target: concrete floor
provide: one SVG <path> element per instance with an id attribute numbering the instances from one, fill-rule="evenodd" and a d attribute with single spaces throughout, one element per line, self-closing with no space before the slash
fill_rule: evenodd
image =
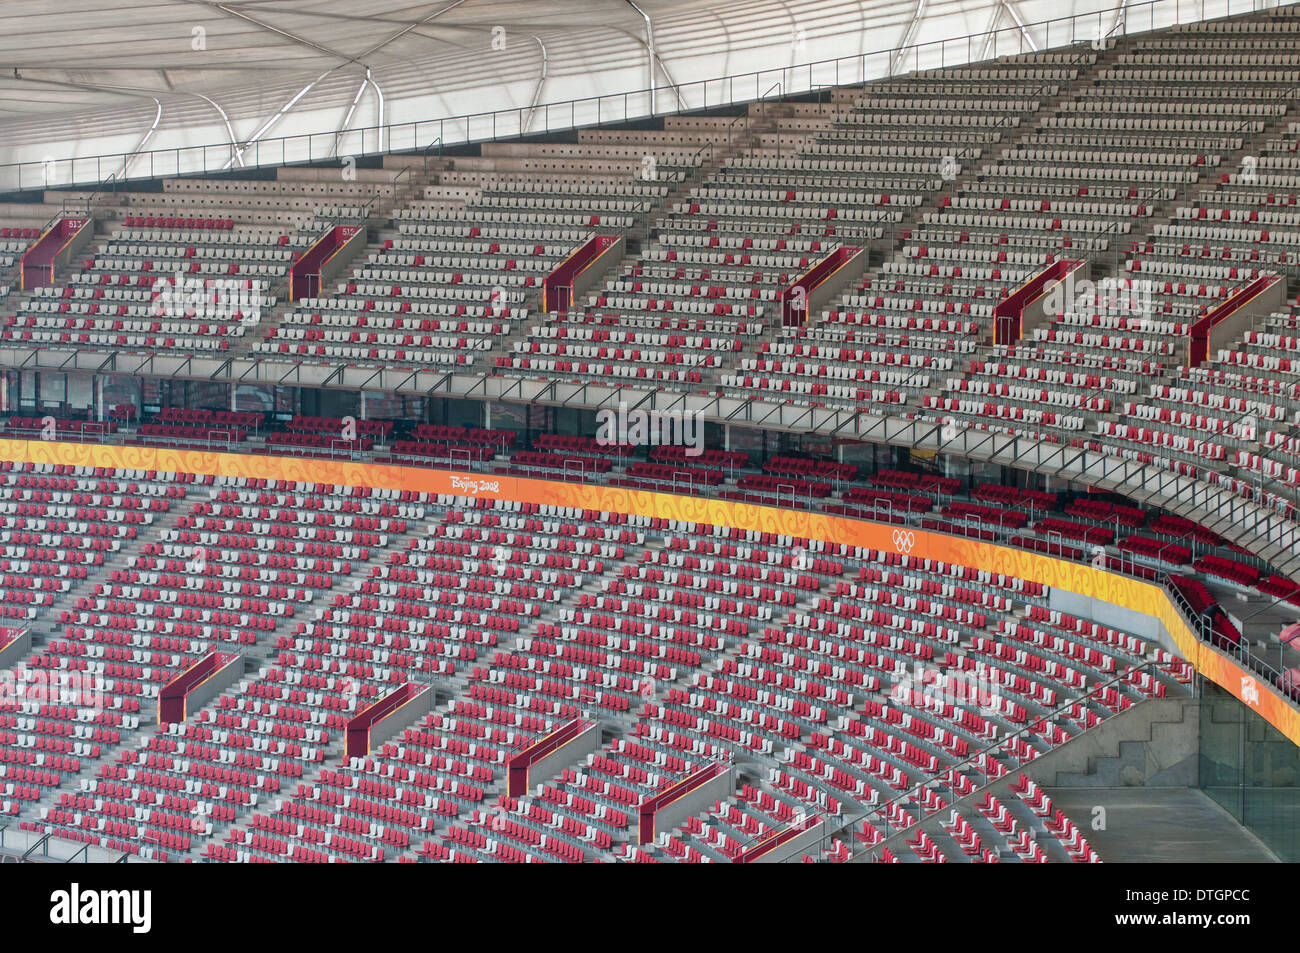
<path id="1" fill-rule="evenodd" d="M 1279 858 L 1208 796 L 1195 788 L 1055 788 L 1048 791 L 1055 804 L 1077 825 L 1105 863 L 1277 863 Z M 1105 807 L 1106 830 L 1093 830 L 1094 806 Z"/>

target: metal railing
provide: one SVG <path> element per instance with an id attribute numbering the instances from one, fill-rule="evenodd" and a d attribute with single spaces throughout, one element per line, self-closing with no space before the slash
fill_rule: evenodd
<path id="1" fill-rule="evenodd" d="M 758 398 L 648 391 L 637 402 L 648 410 L 688 412 L 718 424 L 803 431 L 867 443 L 898 445 L 1039 472 L 1052 477 L 1100 485 L 1142 502 L 1194 520 L 1235 543 L 1259 546 L 1278 571 L 1300 580 L 1300 517 L 1295 504 L 1282 496 L 1224 484 L 1233 477 L 1211 468 L 1198 468 L 1195 473 L 1180 473 L 1175 461 L 1156 455 L 1150 460 L 1134 459 L 1117 448 L 1082 439 L 1071 444 L 1047 441 L 1028 434 L 954 428 L 952 435 L 940 435 L 938 423 L 919 413 L 888 417 L 866 411 L 768 403 Z M 518 402 L 556 402 L 563 406 L 601 407 L 638 397 L 641 390 L 589 382 L 561 386 L 557 381 L 466 377 L 449 372 L 341 367 L 328 375 L 304 363 L 210 361 L 195 357 L 101 355 L 38 349 L 10 357 L 10 367 L 30 369 L 43 368 L 238 382 L 340 388 L 363 385 L 366 389 Z"/>
<path id="2" fill-rule="evenodd" d="M 778 83 L 786 96 L 812 92 L 823 86 L 844 86 L 911 72 L 962 65 L 995 57 L 1027 52 L 1029 36 L 1039 51 L 1085 42 L 1096 43 L 1118 31 L 1125 36 L 1215 17 L 1259 12 L 1252 0 L 1142 0 L 1099 10 L 802 64 L 671 85 L 675 95 L 675 108 L 657 109 L 649 88 L 536 105 L 349 130 L 347 135 L 361 135 L 361 154 L 420 152 L 434 143 L 449 144 L 490 141 L 760 101 L 766 88 Z M 232 144 L 223 142 L 131 153 L 112 153 L 72 158 L 0 164 L 0 189 L 32 189 L 105 181 L 108 169 L 123 169 L 128 161 L 140 172 L 131 177 L 149 178 L 223 170 L 229 162 Z M 260 140 L 239 144 L 245 167 L 277 166 L 334 159 L 337 130 Z M 535 111 L 543 113 L 540 129 L 528 117 Z M 373 137 L 376 149 L 367 153 L 364 144 Z M 1117 23 L 1107 31 L 1106 22 L 1113 17 Z"/>
<path id="3" fill-rule="evenodd" d="M 1279 651 L 1278 666 L 1254 651 L 1249 638 L 1244 631 L 1240 633 L 1240 640 L 1235 644 L 1225 644 L 1214 636 L 1212 624 L 1203 616 L 1197 613 L 1172 580 L 1168 573 L 1161 578 L 1161 584 L 1192 630 L 1203 644 L 1221 653 L 1255 674 L 1264 678 L 1295 705 L 1300 706 L 1300 679 L 1293 675 L 1290 669 L 1285 667 Z M 1283 600 L 1274 599 L 1274 604 Z"/>
<path id="4" fill-rule="evenodd" d="M 442 135 L 439 135 L 421 151 L 421 155 L 424 171 L 427 175 L 432 152 L 434 157 L 441 157 L 443 145 Z M 436 146 L 436 153 L 434 151 Z"/>
<path id="5" fill-rule="evenodd" d="M 48 852 L 45 848 L 49 842 L 52 835 L 49 833 L 44 833 L 33 843 L 29 846 L 21 856 L 20 861 L 24 863 L 29 862 L 32 855 L 40 849 L 43 855 L 48 856 Z"/>
<path id="6" fill-rule="evenodd" d="M 973 538 L 990 538 L 1007 545 L 1020 545 L 1008 542 L 1014 535 L 1028 532 L 1043 544 L 1038 551 L 1065 559 L 1075 559 L 1067 550 L 1079 549 L 1078 563 L 1093 564 L 1092 550 L 1081 542 L 1069 541 L 1057 530 L 1036 531 L 1011 525 L 1004 512 L 996 521 L 974 514 L 945 516 L 930 510 L 914 512 L 889 505 L 886 519 L 924 529 L 925 520 L 942 522 L 942 527 L 932 531 Z M 1144 488 L 1148 494 L 1137 503 L 1174 513 L 1187 507 L 1172 507 L 1158 499 L 1168 489 L 1170 498 L 1195 505 L 1200 498 L 1229 494 L 1228 520 L 1246 522 L 1248 514 L 1246 502 L 1230 493 L 1172 472 L 1162 471 L 1158 476 L 1146 475 Z M 175 441 L 193 442 L 192 438 L 145 435 L 126 431 L 105 431 L 60 431 L 55 439 L 66 442 L 169 446 Z M 298 456 L 344 457 L 361 462 L 386 458 L 391 450 L 380 445 L 369 451 L 353 446 L 341 454 L 338 448 L 286 446 L 267 443 L 267 450 Z M 1107 555 L 1106 569 L 1151 582 L 1162 578 L 1163 567 L 1141 563 L 1127 557 Z M 786 482 L 772 489 L 745 491 L 767 495 L 776 506 L 786 502 L 793 508 L 815 508 L 819 500 L 810 494 L 801 495 L 793 483 Z M 1127 474 L 1131 464 L 1143 472 L 1150 466 L 1119 458 L 1102 456 L 1099 483 L 1120 485 L 1113 490 L 1123 497 L 1128 478 L 1116 479 L 1116 466 Z M 485 473 L 503 461 L 480 459 L 464 450 L 455 450 L 447 443 L 447 451 L 440 458 L 453 466 Z M 992 452 L 987 459 L 1013 469 L 1050 473 L 1037 467 L 1026 451 L 1009 455 L 1005 452 Z M 598 485 L 606 483 L 608 477 L 585 466 L 579 476 Z M 424 455 L 394 454 L 395 458 L 417 465 L 437 462 Z M 217 440 L 207 448 L 239 450 L 257 445 Z M 13 428 L 5 431 L 16 437 L 41 438 L 41 431 L 28 428 Z M 1286 568 L 1261 556 L 1256 558 L 1261 566 L 1286 574 Z M 870 503 L 843 502 L 847 506 L 871 506 L 879 518 L 883 498 Z M 1018 446 L 1021 439 L 1011 435 L 997 435 L 1011 448 Z M 1032 503 L 1001 508 L 1018 513 L 1023 506 L 1030 505 L 1030 523 L 1033 519 Z M 513 467 L 523 467 L 542 475 L 552 471 L 516 463 Z M 700 484 L 701 495 L 715 495 L 715 489 Z M 1285 519 L 1286 530 L 1294 532 L 1298 524 Z M 1227 534 L 1224 546 L 1242 537 Z M 1056 453 L 1064 453 L 1070 448 L 1056 446 L 1049 448 Z M 964 448 L 944 446 L 945 450 L 961 454 Z M 1190 487 L 1179 486 L 1179 480 L 1190 482 Z M 732 466 L 728 474 L 734 479 L 735 472 Z M 1266 540 L 1272 534 L 1260 533 Z"/>
<path id="7" fill-rule="evenodd" d="M 31 831 L 9 824 L 0 825 L 0 863 L 129 863 L 132 855 L 86 843 L 81 844 L 56 836 L 56 832 Z"/>
<path id="8" fill-rule="evenodd" d="M 70 211 L 80 211 L 87 217 L 93 217 L 96 197 L 97 199 L 111 184 L 116 192 L 116 186 L 120 183 L 120 170 L 111 174 L 108 178 L 97 185 L 93 192 L 83 200 L 71 199 L 65 200 L 62 204 L 62 213 L 65 217 Z"/>

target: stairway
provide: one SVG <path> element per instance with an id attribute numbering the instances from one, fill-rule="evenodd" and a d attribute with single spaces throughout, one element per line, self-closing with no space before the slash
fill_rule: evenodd
<path id="1" fill-rule="evenodd" d="M 1070 787 L 1195 786 L 1198 776 L 1199 703 L 1186 696 L 1146 700 L 1090 732 L 1068 742 L 1055 752 L 1056 758 L 1027 768 L 1024 773 L 1046 788 Z M 1101 731 L 1108 724 L 1110 731 Z"/>

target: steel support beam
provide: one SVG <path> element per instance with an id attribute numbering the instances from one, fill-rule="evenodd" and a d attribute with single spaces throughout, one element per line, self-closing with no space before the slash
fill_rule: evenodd
<path id="1" fill-rule="evenodd" d="M 121 180 L 126 178 L 126 173 L 131 163 L 142 150 L 157 129 L 163 114 L 163 105 L 156 97 L 152 97 L 156 105 L 156 114 L 150 127 L 144 134 L 137 145 L 125 159 L 117 174 L 117 178 Z"/>
<path id="2" fill-rule="evenodd" d="M 649 81 L 650 103 L 650 115 L 656 114 L 657 106 L 657 79 L 655 69 L 655 63 L 656 57 L 652 23 L 650 18 L 637 4 L 634 0 L 625 0 L 644 20 L 646 33 L 647 59 L 647 72 Z"/>
<path id="3" fill-rule="evenodd" d="M 368 75 L 363 77 L 354 97 L 335 135 L 331 151 L 331 155 L 337 156 L 340 142 L 347 130 L 354 112 L 366 88 L 370 81 Z"/>
<path id="4" fill-rule="evenodd" d="M 527 118 L 520 131 L 521 135 L 527 134 L 532 125 L 536 109 L 545 83 L 548 76 L 548 70 L 549 66 L 546 46 L 539 36 L 532 34 L 532 38 L 538 45 L 542 57 L 539 74 L 535 89 L 528 108 Z"/>
<path id="5" fill-rule="evenodd" d="M 909 48 L 913 41 L 923 19 L 928 0 L 917 0 L 917 5 L 913 15 L 904 31 L 890 64 L 890 75 L 896 74 L 906 58 Z"/>
<path id="6" fill-rule="evenodd" d="M 1012 0 L 1000 0 L 1001 5 L 1006 11 L 1018 28 L 1023 38 L 1031 51 L 1038 52 L 1038 47 L 1029 32 L 1024 21 L 1015 7 Z"/>

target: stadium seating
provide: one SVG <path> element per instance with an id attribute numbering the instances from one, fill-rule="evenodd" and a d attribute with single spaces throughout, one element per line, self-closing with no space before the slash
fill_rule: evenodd
<path id="1" fill-rule="evenodd" d="M 307 239 L 267 229 L 203 227 L 206 220 L 167 218 L 127 219 L 127 225 L 93 248 L 63 282 L 36 289 L 20 301 L 15 314 L 4 317 L 0 341 L 49 348 L 98 348 L 134 351 L 224 351 L 239 343 L 248 329 L 255 328 L 276 300 L 269 290 L 285 275 L 295 250 Z"/>
<path id="2" fill-rule="evenodd" d="M 77 709 L 9 703 L 16 752 L 40 742 L 42 771 L 23 768 L 5 801 L 29 828 L 154 859 L 198 858 L 223 861 L 538 860 L 735 861 L 761 836 L 812 816 L 834 825 L 849 802 L 870 807 L 946 771 L 994 738 L 1033 727 L 947 780 L 961 790 L 987 782 L 1143 697 L 1157 697 L 1188 680 L 1186 666 L 1132 636 L 1048 610 L 1041 586 L 876 551 L 656 519 L 335 487 L 204 478 L 157 486 L 149 514 L 191 497 L 107 579 L 64 601 L 52 639 L 17 670 L 26 682 L 48 671 L 91 672 L 107 699 L 91 730 L 74 730 Z M 636 806 L 692 767 L 742 751 L 760 770 L 710 812 L 637 849 L 629 839 Z M 605 748 L 518 798 L 503 796 L 503 768 L 512 750 L 576 716 L 625 726 Z M 330 760 L 348 716 L 408 680 L 453 686 L 451 699 L 364 758 Z M 256 658 L 243 679 L 184 723 L 148 728 L 160 686 L 216 645 Z M 859 845 L 840 838 L 820 860 L 845 861 Z M 1061 728 L 1035 724 L 1036 715 L 1064 704 Z M 1083 685 L 1119 676 L 1116 688 L 1084 698 Z M 1154 654 L 1163 660 L 1156 677 L 1132 669 Z M 124 499 L 143 507 L 151 495 L 134 488 Z M 38 478 L 11 467 L 15 488 Z M 981 715 L 960 708 L 962 698 L 979 699 Z M 943 854 L 922 838 L 919 857 Z"/>
<path id="3" fill-rule="evenodd" d="M 789 100 L 540 140 L 484 142 L 438 159 L 402 191 L 384 168 L 359 183 L 316 183 L 318 168 L 282 169 L 275 179 L 164 178 L 160 192 L 125 191 L 93 243 L 51 286 L 19 293 L 0 280 L 0 342 L 57 352 L 79 370 L 136 353 L 138 376 L 153 357 L 237 359 L 229 373 L 277 394 L 219 393 L 154 382 L 111 409 L 68 404 L 46 416 L 23 371 L 4 436 L 362 460 L 688 494 L 703 497 L 882 521 L 1002 543 L 1167 585 L 1209 642 L 1236 653 L 1250 648 L 1214 594 L 1228 588 L 1300 605 L 1300 586 L 1229 531 L 1065 481 L 977 467 L 856 445 L 846 425 L 828 443 L 726 432 L 726 449 L 618 444 L 580 432 L 588 385 L 637 387 L 661 401 L 746 398 L 760 405 L 718 419 L 760 428 L 770 410 L 858 412 L 880 420 L 1011 435 L 1164 467 L 1300 521 L 1300 297 L 1194 360 L 1190 327 L 1257 276 L 1292 276 L 1300 243 L 1300 126 L 1286 115 L 1300 76 L 1294 34 L 1266 11 L 1225 32 L 1208 22 L 1126 36 L 1111 54 L 1082 44 L 830 90 L 826 103 Z M 0 810 L 24 830 L 158 860 L 233 862 L 742 862 L 771 837 L 814 822 L 828 835 L 788 859 L 919 863 L 1097 861 L 1085 835 L 1025 773 L 1034 760 L 1145 700 L 1187 695 L 1192 669 L 1152 641 L 1067 611 L 1030 580 L 878 550 L 681 520 L 354 487 L 5 463 L 0 468 L 0 629 L 32 631 L 34 647 L 9 673 L 27 696 L 0 695 Z M 1048 265 L 1079 258 L 1112 284 L 1063 302 L 1007 341 L 994 308 Z M 282 304 L 289 265 L 326 225 L 343 219 L 367 222 L 370 243 L 327 288 Z M 636 834 L 639 807 L 708 764 L 733 773 L 735 789 L 643 844 Z M 216 649 L 239 654 L 240 678 L 180 724 L 158 724 L 160 688 Z M 862 247 L 873 264 L 799 325 L 782 323 L 781 292 L 834 250 Z M 576 718 L 599 724 L 598 749 L 510 793 L 507 764 L 517 751 Z M 363 392 L 357 417 L 321 416 L 353 405 L 287 393 L 316 386 L 292 369 L 321 370 L 322 395 L 355 369 L 445 372 L 426 394 Z M 343 753 L 348 720 L 392 690 L 411 683 L 430 690 L 433 709 L 355 757 Z M 602 233 L 630 240 L 567 311 L 544 312 L 541 282 L 583 242 Z M 485 419 L 454 404 L 454 383 L 492 397 L 485 428 L 427 421 Z M 541 378 L 543 423 L 510 415 L 522 382 Z M 0 229 L 0 279 L 34 235 Z"/>

